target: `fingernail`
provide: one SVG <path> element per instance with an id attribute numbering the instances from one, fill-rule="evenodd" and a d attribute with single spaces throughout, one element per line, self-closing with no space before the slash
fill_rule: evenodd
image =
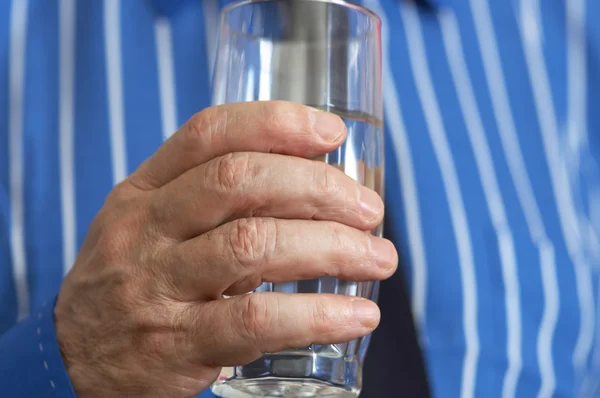
<path id="1" fill-rule="evenodd" d="M 314 109 L 311 113 L 311 116 L 314 128 L 317 134 L 321 135 L 321 138 L 328 142 L 338 142 L 346 132 L 346 127 L 340 117 L 331 113 Z"/>
<path id="2" fill-rule="evenodd" d="M 371 244 L 371 254 L 379 267 L 388 270 L 395 267 L 396 250 L 393 244 L 388 240 L 374 236 L 370 236 Z"/>
<path id="3" fill-rule="evenodd" d="M 362 213 L 367 220 L 371 221 L 380 218 L 383 214 L 383 202 L 380 196 L 374 191 L 364 186 L 359 186 L 360 194 L 359 203 Z"/>
<path id="4" fill-rule="evenodd" d="M 355 318 L 366 328 L 372 328 L 376 327 L 379 322 L 379 311 L 377 306 L 372 302 L 368 300 L 364 299 L 358 299 L 351 302 Z"/>

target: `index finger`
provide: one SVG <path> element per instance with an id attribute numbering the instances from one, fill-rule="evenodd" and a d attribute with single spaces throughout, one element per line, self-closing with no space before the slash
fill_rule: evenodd
<path id="1" fill-rule="evenodd" d="M 347 132 L 344 122 L 336 115 L 303 105 L 281 101 L 252 102 L 228 104 L 206 108 L 192 117 L 129 177 L 129 181 L 138 188 L 146 190 L 159 188 L 190 169 L 217 157 L 232 152 L 256 152 L 275 153 L 310 158 L 330 152 L 339 146 L 345 139 Z"/>

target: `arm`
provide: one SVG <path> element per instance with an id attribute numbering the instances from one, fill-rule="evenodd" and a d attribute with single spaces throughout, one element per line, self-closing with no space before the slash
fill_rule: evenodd
<path id="1" fill-rule="evenodd" d="M 7 331 L 4 335 L 0 336 L 0 390 L 3 396 L 18 397 L 56 398 L 57 397 L 74 398 L 75 396 L 58 347 L 54 326 L 54 319 L 53 314 L 54 302 L 49 302 L 42 310 L 30 316 Z"/>

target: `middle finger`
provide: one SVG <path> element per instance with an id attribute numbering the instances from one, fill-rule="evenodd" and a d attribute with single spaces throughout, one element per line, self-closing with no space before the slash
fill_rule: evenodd
<path id="1" fill-rule="evenodd" d="M 324 163 L 291 156 L 257 153 L 233 153 L 212 160 L 187 172 L 158 191 L 153 212 L 161 230 L 168 236 L 181 240 L 190 239 L 234 219 L 249 217 L 272 217 L 290 219 L 306 219 L 336 221 L 361 230 L 369 230 L 379 225 L 383 217 L 383 202 L 377 193 L 363 186 L 333 166 Z"/>

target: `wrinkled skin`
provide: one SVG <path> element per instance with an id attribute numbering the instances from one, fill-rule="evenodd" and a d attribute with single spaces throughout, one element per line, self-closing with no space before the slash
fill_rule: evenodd
<path id="1" fill-rule="evenodd" d="M 392 275 L 397 265 L 397 254 L 391 242 L 368 234 L 384 218 L 382 198 L 329 165 L 311 160 L 340 146 L 346 138 L 346 129 L 339 117 L 285 101 L 221 105 L 206 109 L 189 120 L 142 165 L 111 192 L 90 229 L 73 268 L 64 281 L 55 310 L 56 330 L 61 351 L 78 397 L 191 397 L 208 388 L 218 375 L 222 366 L 244 365 L 265 353 L 294 347 L 345 342 L 370 333 L 379 323 L 377 304 L 367 300 L 339 295 L 258 293 L 246 294 L 265 281 L 278 282 L 308 279 L 327 275 L 355 281 L 381 280 Z"/>

